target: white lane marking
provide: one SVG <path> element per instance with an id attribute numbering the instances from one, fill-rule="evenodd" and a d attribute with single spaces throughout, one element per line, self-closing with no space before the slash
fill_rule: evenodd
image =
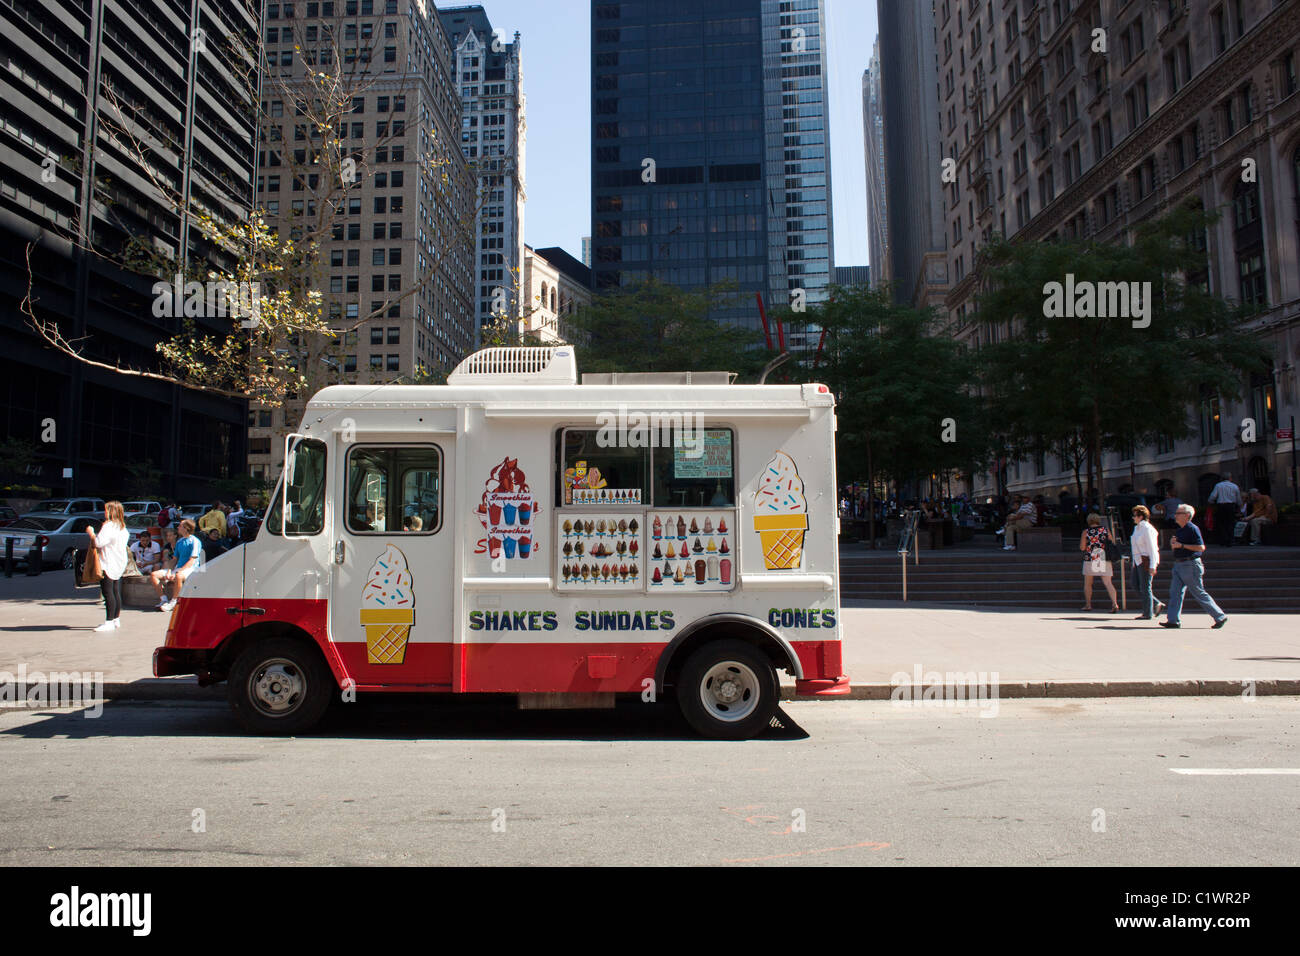
<path id="1" fill-rule="evenodd" d="M 1171 772 L 1187 775 L 1227 776 L 1232 775 L 1300 775 L 1300 768 L 1170 768 Z"/>

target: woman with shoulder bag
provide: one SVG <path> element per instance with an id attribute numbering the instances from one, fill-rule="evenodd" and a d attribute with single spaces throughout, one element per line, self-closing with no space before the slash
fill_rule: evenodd
<path id="1" fill-rule="evenodd" d="M 121 578 L 127 566 L 127 544 L 129 535 L 125 525 L 123 507 L 119 501 L 108 501 L 104 507 L 105 520 L 98 534 L 88 527 L 87 533 L 91 538 L 102 568 L 100 584 L 105 603 L 106 619 L 104 623 L 93 630 L 100 632 L 106 632 L 120 628 L 121 596 Z"/>
<path id="2" fill-rule="evenodd" d="M 1094 512 L 1088 514 L 1086 520 L 1087 526 L 1081 536 L 1079 549 L 1085 554 L 1082 570 L 1084 577 L 1084 593 L 1085 603 L 1081 610 L 1091 611 L 1093 577 L 1100 577 L 1112 601 L 1111 613 L 1117 613 L 1119 609 L 1116 590 L 1112 581 L 1112 566 L 1107 557 L 1108 545 L 1113 545 L 1109 532 L 1103 527 L 1100 515 Z"/>

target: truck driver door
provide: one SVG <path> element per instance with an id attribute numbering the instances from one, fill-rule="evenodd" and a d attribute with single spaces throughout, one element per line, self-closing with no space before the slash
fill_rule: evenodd
<path id="1" fill-rule="evenodd" d="M 400 684 L 451 687 L 454 522 L 446 512 L 453 499 L 453 435 L 438 435 L 438 442 L 390 442 L 363 440 L 348 445 L 341 459 L 330 607 L 330 636 L 358 686 Z"/>

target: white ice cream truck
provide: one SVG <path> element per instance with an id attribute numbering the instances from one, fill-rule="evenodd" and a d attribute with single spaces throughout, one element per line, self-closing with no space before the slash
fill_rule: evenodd
<path id="1" fill-rule="evenodd" d="M 239 721 L 255 732 L 298 733 L 315 724 L 335 696 L 380 691 L 516 694 L 521 707 L 612 707 L 616 695 L 674 694 L 688 722 L 706 736 L 746 739 L 767 727 L 778 703 L 778 669 L 792 674 L 799 696 L 834 696 L 849 692 L 841 664 L 833 399 L 825 385 L 728 385 L 726 376 L 587 375 L 579 385 L 572 347 L 485 349 L 466 358 L 442 386 L 333 386 L 312 397 L 299 430 L 287 438 L 284 473 L 256 539 L 213 560 L 187 580 L 153 663 L 156 676 L 196 674 L 204 685 L 225 680 Z"/>

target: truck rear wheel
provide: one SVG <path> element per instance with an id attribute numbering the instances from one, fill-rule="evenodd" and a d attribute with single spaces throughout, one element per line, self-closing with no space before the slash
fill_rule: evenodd
<path id="1" fill-rule="evenodd" d="M 336 686 L 333 676 L 317 649 L 303 642 L 285 638 L 273 638 L 253 644 L 242 652 L 229 673 L 228 684 L 229 701 L 236 718 L 248 730 L 262 734 L 295 734 L 311 729 L 321 718 L 327 709 Z"/>
<path id="2" fill-rule="evenodd" d="M 763 653 L 742 640 L 720 640 L 706 644 L 690 655 L 681 672 L 676 691 L 682 713 L 691 726 L 703 736 L 720 739 L 747 739 L 755 736 L 769 726 L 778 704 L 778 684 L 773 666 Z"/>

